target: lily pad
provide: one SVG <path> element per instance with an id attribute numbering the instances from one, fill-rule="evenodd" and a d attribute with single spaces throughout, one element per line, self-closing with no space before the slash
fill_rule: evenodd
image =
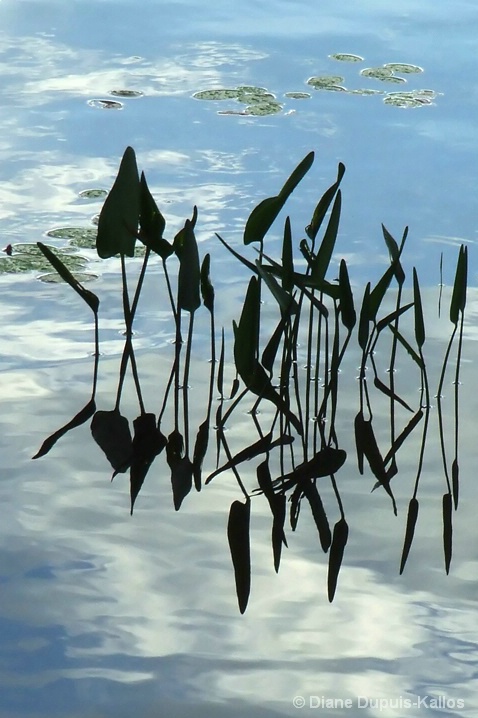
<path id="1" fill-rule="evenodd" d="M 95 246 L 97 232 L 96 228 L 82 227 L 60 227 L 47 231 L 46 235 L 53 238 L 72 240 L 76 242 L 81 241 L 93 241 L 93 246 Z M 90 246 L 85 244 L 81 246 Z"/>
<path id="2" fill-rule="evenodd" d="M 369 88 L 358 88 L 360 89 L 356 89 L 349 91 L 353 94 L 366 95 L 371 95 L 384 94 L 384 91 L 382 90 L 373 89 Z"/>
<path id="3" fill-rule="evenodd" d="M 423 68 L 419 66 L 405 63 L 385 63 L 384 67 L 392 70 L 393 73 L 410 74 L 423 72 Z"/>
<path id="4" fill-rule="evenodd" d="M 316 89 L 327 89 L 332 86 L 335 87 L 340 86 L 344 79 L 342 76 L 328 75 L 318 76 L 311 77 L 307 80 L 307 84 L 311 85 Z"/>
<path id="5" fill-rule="evenodd" d="M 378 78 L 383 82 L 385 82 L 395 84 L 403 84 L 407 82 L 404 78 L 397 76 L 393 75 L 388 77 Z"/>
<path id="6" fill-rule="evenodd" d="M 364 58 L 358 55 L 347 53 L 336 53 L 329 55 L 329 57 L 338 61 L 355 63 L 364 61 Z"/>
<path id="7" fill-rule="evenodd" d="M 56 272 L 50 272 L 39 276 L 38 279 L 44 282 L 51 283 L 63 283 L 63 280 L 60 275 Z M 92 273 L 82 272 L 74 272 L 74 276 L 80 283 L 84 284 L 84 283 L 98 279 L 98 275 Z"/>
<path id="8" fill-rule="evenodd" d="M 292 99 L 307 99 L 311 98 L 311 97 L 310 93 L 304 92 L 286 92 L 285 94 L 284 92 L 284 97 Z"/>
<path id="9" fill-rule="evenodd" d="M 393 75 L 393 71 L 391 68 L 383 66 L 377 67 L 365 68 L 360 71 L 361 76 L 369 77 L 381 80 L 391 77 Z"/>
<path id="10" fill-rule="evenodd" d="M 206 100 L 216 100 L 237 99 L 239 93 L 239 89 L 229 89 L 226 88 L 222 89 L 217 89 L 205 90 L 194 93 L 193 96 L 195 99 Z"/>
<path id="11" fill-rule="evenodd" d="M 280 113 L 282 109 L 282 105 L 276 102 L 268 101 L 262 102 L 257 102 L 247 107 L 245 112 L 249 115 L 260 116 L 270 115 Z"/>
<path id="12" fill-rule="evenodd" d="M 87 104 L 92 107 L 103 109 L 113 109 L 118 110 L 123 109 L 123 105 L 121 102 L 105 99 L 92 99 L 88 100 Z"/>
<path id="13" fill-rule="evenodd" d="M 111 90 L 110 93 L 112 96 L 126 98 L 136 98 L 140 97 L 144 95 L 144 93 L 140 91 L 125 89 L 118 89 L 116 90 Z"/>
<path id="14" fill-rule="evenodd" d="M 22 243 L 13 245 L 11 249 L 12 253 L 10 256 L 0 257 L 0 274 L 11 273 L 21 273 L 31 271 L 41 271 L 45 272 L 51 270 L 51 265 L 35 244 Z M 76 254 L 70 249 L 64 249 L 52 248 L 56 253 L 61 255 L 61 260 L 70 271 L 75 272 L 78 270 L 84 269 L 87 259 Z"/>
<path id="15" fill-rule="evenodd" d="M 383 100 L 384 103 L 390 105 L 402 108 L 413 108 L 422 107 L 427 105 L 431 105 L 433 100 L 436 96 L 435 92 L 431 90 L 415 90 L 410 92 L 401 92 L 387 93 Z"/>
<path id="16" fill-rule="evenodd" d="M 79 192 L 79 197 L 83 199 L 101 199 L 107 196 L 108 192 L 103 189 L 87 189 Z"/>

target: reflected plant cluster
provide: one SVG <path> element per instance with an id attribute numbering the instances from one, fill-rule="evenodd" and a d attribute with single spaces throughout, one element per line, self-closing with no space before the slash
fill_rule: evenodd
<path id="1" fill-rule="evenodd" d="M 174 507 L 178 511 L 193 487 L 199 492 L 226 472 L 235 479 L 240 497 L 231 502 L 227 530 L 239 609 L 245 612 L 251 589 L 250 517 L 253 503 L 264 501 L 270 511 L 272 561 L 278 573 L 283 549 L 287 547 L 286 524 L 295 532 L 303 505 L 310 509 L 324 554 L 328 555 L 328 600 L 333 600 L 350 531 L 341 491 L 341 479 L 346 467 L 375 478 L 375 488 L 387 493 L 392 513 L 398 514 L 392 479 L 398 474 L 399 456 L 412 435 L 420 435 L 413 494 L 410 498 L 399 573 L 407 562 L 419 513 L 419 490 L 430 423 L 431 392 L 424 352 L 426 329 L 418 274 L 414 267 L 411 290 L 407 295 L 402 260 L 408 229 L 398 241 L 381 225 L 390 262 L 376 284 L 367 283 L 358 302 L 354 296 L 345 259 L 341 259 L 337 279 L 328 278 L 339 229 L 342 199 L 340 186 L 346 168 L 340 162 L 336 179 L 320 198 L 295 252 L 290 217 L 284 220 L 280 257 L 272 258 L 266 248 L 266 238 L 279 213 L 313 164 L 314 152 L 309 153 L 293 171 L 277 194 L 263 200 L 254 208 L 245 224 L 243 241 L 258 251 L 254 262 L 236 250 L 217 234 L 217 241 L 251 273 L 241 312 L 232 322 L 232 337 L 216 330 L 215 298 L 209 253 L 201 260 L 195 234 L 197 207 L 171 242 L 164 237 L 166 222 L 149 189 L 144 173 L 139 175 L 134 149 L 126 148 L 114 185 L 106 198 L 98 220 L 96 247 L 100 258 L 120 257 L 125 337 L 114 409 L 98 410 L 95 401 L 99 367 L 99 298 L 82 284 L 59 255 L 39 241 L 40 252 L 94 313 L 95 355 L 91 396 L 82 410 L 45 440 L 34 458 L 43 457 L 69 430 L 91 421 L 91 435 L 113 467 L 113 476 L 129 471 L 131 512 L 153 463 L 162 454 L 169 469 Z M 441 366 L 436 402 L 444 476 L 443 511 L 443 547 L 446 573 L 452 558 L 452 512 L 458 508 L 459 489 L 458 424 L 460 366 L 467 283 L 467 248 L 460 246 L 449 310 L 450 334 Z M 174 356 L 159 416 L 146 411 L 134 349 L 133 326 L 150 260 L 160 261 L 175 334 Z M 193 362 L 194 318 L 199 310 L 208 312 L 210 327 L 210 370 L 202 424 L 191 428 L 188 380 Z M 354 426 L 356 454 L 352 459 L 343 448 L 338 418 L 344 408 L 350 409 L 350 395 L 341 394 L 341 365 L 354 343 L 358 348 L 360 359 Z M 228 440 L 227 430 L 248 405 L 254 433 L 239 451 Z M 454 406 L 452 431 L 446 431 L 441 391 L 454 350 Z M 395 371 L 398 353 L 405 357 L 407 375 L 415 374 L 419 387 L 414 404 L 397 389 Z M 121 399 L 128 366 L 131 371 L 140 412 L 131 429 L 129 420 L 121 412 Z M 134 256 L 137 241 L 144 246 L 144 256 L 134 293 L 128 287 L 127 258 Z M 378 420 L 373 415 L 377 405 L 386 406 L 386 449 L 383 445 L 383 409 Z M 264 317 L 265 296 L 274 307 L 276 318 Z M 388 381 L 381 380 L 376 356 L 386 363 Z M 299 348 L 306 353 L 305 371 L 300 368 Z M 229 384 L 225 374 L 232 362 L 235 376 Z M 210 464 L 213 455 L 214 471 L 204 470 L 206 456 Z M 252 460 L 255 468 L 244 470 L 244 464 Z"/>

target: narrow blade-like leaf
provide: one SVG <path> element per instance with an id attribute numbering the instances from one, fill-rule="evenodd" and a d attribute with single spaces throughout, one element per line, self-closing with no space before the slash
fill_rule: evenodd
<path id="1" fill-rule="evenodd" d="M 250 539 L 249 528 L 250 530 L 250 513 L 251 503 L 248 498 L 244 503 L 236 500 L 232 504 L 230 508 L 227 531 L 228 539 L 234 571 L 237 598 L 240 611 L 242 615 L 246 610 L 250 592 L 251 578 Z"/>
<path id="2" fill-rule="evenodd" d="M 452 556 L 452 500 L 451 493 L 444 493 L 442 501 L 443 525 L 443 540 L 445 564 L 446 572 L 448 575 Z"/>
<path id="3" fill-rule="evenodd" d="M 335 524 L 329 556 L 328 575 L 327 581 L 328 587 L 328 598 L 329 602 L 333 601 L 336 591 L 338 576 L 342 562 L 345 548 L 348 538 L 348 525 L 344 517 Z"/>
<path id="4" fill-rule="evenodd" d="M 403 573 L 412 543 L 414 535 L 415 527 L 418 515 L 419 505 L 418 500 L 414 497 L 410 500 L 409 504 L 406 528 L 404 543 L 401 560 L 400 569 L 400 575 Z"/>
<path id="5" fill-rule="evenodd" d="M 63 263 L 58 256 L 51 251 L 50 248 L 45 245 L 41 242 L 37 242 L 37 246 L 52 265 L 65 282 L 67 282 L 81 297 L 85 301 L 95 314 L 98 314 L 99 304 L 99 298 L 92 292 L 84 288 L 83 286 L 75 277 Z"/>

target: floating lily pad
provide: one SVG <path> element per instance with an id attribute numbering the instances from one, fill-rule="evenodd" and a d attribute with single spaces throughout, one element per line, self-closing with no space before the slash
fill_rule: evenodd
<path id="1" fill-rule="evenodd" d="M 52 266 L 39 249 L 36 244 L 28 244 L 16 244 L 12 246 L 12 255 L 0 258 L 0 274 L 9 273 L 21 273 L 31 271 L 41 271 L 45 272 L 51 270 Z M 75 272 L 84 268 L 85 264 L 88 260 L 76 254 L 73 254 L 71 249 L 65 249 L 51 248 L 55 253 L 60 255 L 62 261 L 70 271 Z"/>
<path id="2" fill-rule="evenodd" d="M 47 236 L 55 238 L 79 241 L 93 241 L 93 246 L 95 246 L 97 233 L 97 229 L 92 227 L 61 227 L 47 231 Z M 82 246 L 88 246 L 87 244 Z"/>
<path id="3" fill-rule="evenodd" d="M 51 283 L 63 283 L 63 280 L 60 275 L 56 272 L 50 272 L 39 276 L 38 279 L 44 282 Z M 98 275 L 92 273 L 82 272 L 74 272 L 74 275 L 77 280 L 83 284 L 87 282 L 92 281 L 98 279 Z"/>
<path id="4" fill-rule="evenodd" d="M 338 61 L 355 63 L 364 61 L 364 58 L 358 55 L 347 53 L 336 53 L 329 55 L 329 57 Z"/>
<path id="5" fill-rule="evenodd" d="M 195 99 L 206 100 L 216 100 L 237 99 L 239 93 L 239 89 L 217 89 L 205 90 L 194 93 L 193 96 Z"/>
<path id="6" fill-rule="evenodd" d="M 360 71 L 361 76 L 369 77 L 381 80 L 391 77 L 393 75 L 393 71 L 391 68 L 383 66 L 377 67 L 365 68 Z"/>
<path id="7" fill-rule="evenodd" d="M 307 84 L 311 85 L 316 89 L 327 89 L 333 87 L 341 86 L 341 84 L 344 80 L 344 78 L 340 76 L 330 75 L 325 75 L 323 76 L 316 76 L 312 77 L 307 80 Z"/>
<path id="8" fill-rule="evenodd" d="M 79 197 L 83 199 L 100 199 L 106 197 L 108 193 L 105 189 L 87 189 L 79 192 Z"/>
<path id="9" fill-rule="evenodd" d="M 92 99 L 87 102 L 89 106 L 98 108 L 103 109 L 114 109 L 118 110 L 123 109 L 123 105 L 121 102 L 105 99 Z"/>
<path id="10" fill-rule="evenodd" d="M 131 98 L 136 98 L 140 97 L 144 95 L 144 93 L 140 91 L 125 89 L 118 89 L 116 90 L 110 90 L 110 94 L 116 97 Z"/>
<path id="11" fill-rule="evenodd" d="M 239 86 L 236 88 L 239 94 L 240 93 L 251 93 L 259 95 L 264 95 L 269 94 L 269 92 L 266 88 L 254 86 L 250 86 L 246 85 L 248 86 Z"/>
<path id="12" fill-rule="evenodd" d="M 396 73 L 406 74 L 419 73 L 423 72 L 423 68 L 419 66 L 410 64 L 402 63 L 385 63 L 384 67 L 392 70 L 393 73 L 398 72 Z"/>
<path id="13" fill-rule="evenodd" d="M 307 99 L 311 98 L 311 97 L 310 93 L 304 92 L 288 92 L 284 93 L 285 98 L 296 99 Z"/>
<path id="14" fill-rule="evenodd" d="M 378 78 L 383 82 L 385 82 L 395 84 L 403 84 L 407 82 L 404 78 L 397 76 L 393 75 L 388 77 Z"/>
<path id="15" fill-rule="evenodd" d="M 270 115 L 279 113 L 282 109 L 282 105 L 276 102 L 268 101 L 262 102 L 257 102 L 253 104 L 246 107 L 245 113 L 249 115 L 260 116 Z"/>
<path id="16" fill-rule="evenodd" d="M 384 103 L 393 106 L 403 108 L 413 108 L 431 105 L 437 93 L 431 90 L 416 90 L 409 92 L 401 92 L 387 93 L 383 100 Z"/>
<path id="17" fill-rule="evenodd" d="M 358 88 L 360 89 L 356 89 L 349 91 L 353 94 L 366 95 L 371 95 L 384 94 L 384 91 L 382 90 L 367 88 Z"/>

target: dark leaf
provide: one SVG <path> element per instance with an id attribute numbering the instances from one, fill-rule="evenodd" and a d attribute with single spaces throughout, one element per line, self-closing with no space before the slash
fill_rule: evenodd
<path id="1" fill-rule="evenodd" d="M 310 480 L 335 474 L 344 464 L 347 456 L 344 450 L 331 447 L 327 447 L 318 451 L 313 458 L 299 465 L 292 471 L 274 480 L 273 483 L 274 488 L 278 486 L 283 490 L 287 490 L 301 482 L 305 482 Z"/>
<path id="2" fill-rule="evenodd" d="M 400 396 L 395 393 L 391 391 L 390 387 L 385 384 L 376 376 L 374 378 L 374 386 L 380 391 L 384 394 L 398 403 L 406 409 L 411 412 L 413 412 L 413 410 Z"/>
<path id="3" fill-rule="evenodd" d="M 452 556 L 452 495 L 449 493 L 444 493 L 442 501 L 443 525 L 443 540 L 445 563 L 446 572 L 448 575 Z"/>
<path id="4" fill-rule="evenodd" d="M 206 485 L 219 474 L 234 467 L 243 462 L 267 452 L 278 446 L 285 445 L 292 443 L 293 437 L 289 435 L 284 435 L 272 442 L 272 433 L 269 433 L 252 444 L 248 447 L 240 451 L 221 467 L 209 475 L 205 483 Z"/>
<path id="5" fill-rule="evenodd" d="M 186 220 L 182 247 L 180 255 L 180 264 L 178 278 L 178 308 L 192 313 L 200 306 L 200 270 L 198 249 L 192 223 L 188 220 Z"/>
<path id="6" fill-rule="evenodd" d="M 413 268 L 413 284 L 415 327 L 415 339 L 419 348 L 422 348 L 425 342 L 425 329 L 421 296 L 417 273 L 415 268 Z"/>
<path id="7" fill-rule="evenodd" d="M 195 487 L 197 491 L 201 491 L 201 474 L 203 461 L 207 451 L 209 436 L 209 421 L 205 420 L 199 427 L 194 448 L 193 457 L 193 471 Z"/>
<path id="8" fill-rule="evenodd" d="M 37 242 L 37 246 L 52 265 L 64 281 L 68 283 L 81 297 L 88 305 L 96 315 L 99 308 L 99 299 L 94 293 L 84 288 L 83 286 L 75 277 L 63 263 L 58 256 L 51 251 L 48 247 L 41 242 Z"/>
<path id="9" fill-rule="evenodd" d="M 102 258 L 108 258 L 120 254 L 132 257 L 137 236 L 140 210 L 140 184 L 135 154 L 131 147 L 127 147 L 123 156 L 117 176 L 112 188 L 106 198 L 99 217 L 96 245 L 98 255 Z"/>
<path id="10" fill-rule="evenodd" d="M 229 545 L 234 569 L 236 590 L 239 607 L 241 614 L 245 612 L 249 598 L 251 581 L 250 538 L 249 532 L 250 526 L 250 513 L 251 503 L 248 498 L 245 503 L 238 501 L 234 501 L 231 506 L 229 515 L 227 531 Z"/>
<path id="11" fill-rule="evenodd" d="M 173 252 L 173 247 L 163 236 L 166 222 L 149 190 L 144 173 L 142 173 L 140 183 L 140 233 L 139 238 L 148 248 L 160 256 L 164 262 Z"/>
<path id="12" fill-rule="evenodd" d="M 456 270 L 453 290 L 450 308 L 450 320 L 455 326 L 458 322 L 460 312 L 464 312 L 466 302 L 467 280 L 467 246 L 461 245 L 458 258 Z"/>
<path id="13" fill-rule="evenodd" d="M 328 577 L 327 581 L 328 585 L 328 596 L 329 602 L 333 601 L 335 595 L 338 577 L 342 562 L 345 548 L 348 538 L 348 525 L 345 519 L 341 518 L 335 525 L 329 554 Z"/>
<path id="14" fill-rule="evenodd" d="M 302 486 L 304 494 L 309 503 L 316 526 L 318 530 L 321 547 L 325 553 L 328 551 L 331 544 L 331 534 L 329 525 L 321 497 L 320 496 L 315 482 L 305 481 Z"/>
<path id="15" fill-rule="evenodd" d="M 325 278 L 335 245 L 337 237 L 340 219 L 341 207 L 341 193 L 340 189 L 337 193 L 327 227 L 322 241 L 315 257 L 312 263 L 312 280 L 322 282 Z"/>
<path id="16" fill-rule="evenodd" d="M 405 274 L 399 260 L 401 252 L 396 241 L 383 224 L 382 225 L 382 230 L 385 242 L 389 251 L 391 259 L 395 264 L 395 278 L 400 286 L 405 282 Z M 406 238 L 406 232 L 403 237 Z M 403 247 L 403 241 L 402 242 L 402 249 Z"/>
<path id="17" fill-rule="evenodd" d="M 297 525 L 300 512 L 300 504 L 303 494 L 301 484 L 298 484 L 294 490 L 290 498 L 290 524 L 293 532 L 296 530 Z"/>
<path id="18" fill-rule="evenodd" d="M 193 479 L 193 465 L 188 457 L 186 456 L 176 461 L 171 468 L 171 480 L 173 495 L 173 500 L 175 511 L 179 510 L 184 499 L 189 493 L 191 491 Z"/>
<path id="19" fill-rule="evenodd" d="M 338 189 L 345 171 L 345 166 L 341 163 L 339 163 L 338 168 L 337 179 L 335 183 L 330 187 L 326 191 L 319 201 L 314 211 L 311 223 L 306 228 L 307 236 L 312 240 L 314 240 L 332 201 Z"/>
<path id="20" fill-rule="evenodd" d="M 256 265 L 258 273 L 263 279 L 279 306 L 283 313 L 296 314 L 298 310 L 298 305 L 290 293 L 289 293 L 280 285 L 272 274 L 256 260 Z"/>
<path id="21" fill-rule="evenodd" d="M 290 195 L 305 175 L 312 165 L 314 158 L 314 153 L 310 152 L 295 169 L 286 182 L 277 196 L 268 198 L 259 203 L 254 209 L 247 220 L 244 232 L 244 244 L 249 244 L 256 241 L 262 241 Z"/>
<path id="22" fill-rule="evenodd" d="M 200 277 L 200 285 L 203 302 L 207 309 L 212 313 L 214 309 L 214 301 L 215 295 L 213 286 L 210 280 L 210 255 L 208 252 L 204 258 L 201 266 Z"/>
<path id="23" fill-rule="evenodd" d="M 400 569 L 400 575 L 402 574 L 409 554 L 414 535 L 415 527 L 418 515 L 419 505 L 417 498 L 412 498 L 409 503 L 408 513 L 404 543 L 401 560 Z"/>
<path id="24" fill-rule="evenodd" d="M 132 457 L 132 438 L 127 418 L 122 416 L 117 408 L 111 411 L 97 411 L 94 415 L 91 424 L 91 431 L 93 438 L 104 453 L 113 468 L 115 473 L 123 473 L 129 468 Z"/>
<path id="25" fill-rule="evenodd" d="M 374 433 L 371 420 L 365 420 L 362 413 L 360 411 L 355 418 L 355 431 L 357 447 L 359 455 L 364 455 L 367 459 L 372 472 L 391 499 L 395 516 L 397 514 L 397 509 L 395 500 L 390 485 L 390 478 L 387 473 Z"/>
<path id="26" fill-rule="evenodd" d="M 134 433 L 132 444 L 132 455 L 130 475 L 131 515 L 133 512 L 134 504 L 143 484 L 150 467 L 157 455 L 159 455 L 165 447 L 167 442 L 165 437 L 157 427 L 155 415 L 151 413 L 143 413 L 133 421 Z"/>
<path id="27" fill-rule="evenodd" d="M 340 310 L 342 323 L 350 332 L 355 325 L 356 321 L 356 312 L 355 312 L 353 296 L 351 287 L 346 263 L 343 258 L 340 263 L 339 277 L 340 297 Z"/>
<path id="28" fill-rule="evenodd" d="M 458 507 L 459 493 L 459 467 L 457 459 L 455 458 L 452 464 L 452 491 L 455 511 Z"/>
<path id="29" fill-rule="evenodd" d="M 95 412 L 96 408 L 95 401 L 92 399 L 66 424 L 51 435 L 45 440 L 37 453 L 31 458 L 35 459 L 39 458 L 47 454 L 57 441 L 69 431 L 81 425 L 91 418 Z"/>
<path id="30" fill-rule="evenodd" d="M 282 546 L 287 544 L 284 531 L 284 527 L 286 514 L 286 497 L 283 493 L 278 495 L 274 495 L 273 504 L 273 507 L 272 546 L 273 550 L 274 568 L 277 574 L 279 570 L 282 550 Z"/>
<path id="31" fill-rule="evenodd" d="M 291 293 L 294 285 L 293 281 L 294 271 L 291 228 L 290 219 L 288 216 L 285 221 L 282 250 L 282 286 L 284 290 Z"/>

